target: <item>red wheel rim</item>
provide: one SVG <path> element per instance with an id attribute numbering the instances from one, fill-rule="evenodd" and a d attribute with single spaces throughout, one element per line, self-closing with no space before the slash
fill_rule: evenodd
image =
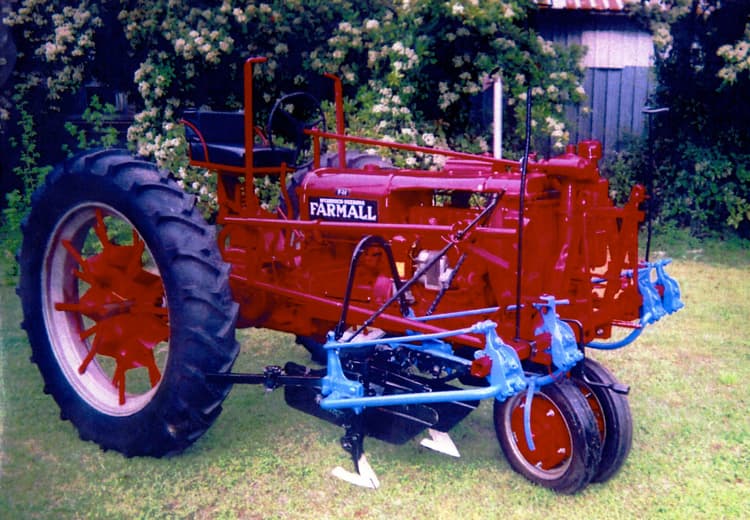
<path id="1" fill-rule="evenodd" d="M 572 454 L 572 443 L 568 425 L 566 421 L 555 404 L 542 394 L 535 394 L 532 403 L 530 422 L 532 438 L 535 448 L 532 452 L 527 442 L 524 425 L 524 411 L 526 404 L 525 396 L 518 398 L 518 402 L 512 409 L 510 420 L 510 425 L 517 450 L 530 467 L 547 472 L 565 467 Z"/>

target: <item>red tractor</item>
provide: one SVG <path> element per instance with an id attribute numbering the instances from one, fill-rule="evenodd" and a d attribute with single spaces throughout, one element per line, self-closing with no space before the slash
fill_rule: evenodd
<path id="1" fill-rule="evenodd" d="M 378 481 L 363 453 L 363 439 L 368 435 L 402 443 L 427 430 L 423 445 L 457 456 L 448 432 L 485 398 L 493 398 L 495 430 L 501 447 L 511 466 L 530 480 L 563 493 L 574 493 L 592 482 L 608 480 L 622 465 L 631 447 L 632 421 L 624 387 L 608 370 L 586 355 L 589 348 L 618 348 L 631 342 L 646 325 L 681 307 L 678 284 L 664 272 L 665 262 L 639 262 L 637 239 L 645 191 L 637 185 L 624 207 L 614 207 L 596 164 L 602 153 L 599 142 L 584 141 L 553 158 L 516 161 L 349 136 L 345 132 L 341 84 L 334 76 L 336 131 L 328 131 L 317 99 L 303 92 L 285 96 L 274 105 L 265 129 L 257 129 L 253 119 L 252 67 L 266 60 L 252 57 L 245 64 L 245 112 L 189 111 L 183 115 L 192 164 L 215 172 L 219 207 L 215 227 L 208 224 L 172 176 L 122 150 L 92 150 L 57 167 L 34 196 L 32 210 L 24 225 L 19 292 L 33 355 L 49 392 L 84 439 L 129 456 L 160 456 L 183 451 L 214 422 L 233 383 L 261 384 L 268 389 L 283 387 L 287 404 L 345 427 L 342 444 L 352 457 L 357 471 L 335 470 L 336 475 L 357 484 L 377 488 Z M 238 349 L 235 327 L 263 327 L 289 332 L 312 354 L 313 368 L 290 363 L 253 374 L 231 372 Z M 380 148 L 443 157 L 440 171 L 395 168 L 377 155 L 357 150 Z M 272 210 L 257 196 L 256 182 L 268 178 L 280 188 L 280 204 Z M 632 329 L 615 342 L 612 329 Z M 324 153 L 334 143 L 337 153 Z"/>

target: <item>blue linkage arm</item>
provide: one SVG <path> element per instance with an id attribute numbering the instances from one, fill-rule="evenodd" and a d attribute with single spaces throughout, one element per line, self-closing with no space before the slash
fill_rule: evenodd
<path id="1" fill-rule="evenodd" d="M 496 323 L 489 321 L 484 321 L 467 328 L 435 334 L 418 334 L 396 338 L 387 338 L 357 342 L 356 344 L 336 342 L 331 335 L 325 346 L 328 356 L 328 373 L 323 379 L 322 393 L 326 397 L 319 403 L 323 409 L 352 409 L 359 414 L 364 407 L 416 404 L 456 401 L 471 401 L 494 397 L 503 400 L 526 388 L 526 381 L 520 361 L 514 349 L 502 342 L 496 331 Z M 339 350 L 343 348 L 370 346 L 380 344 L 393 344 L 417 350 L 425 350 L 422 346 L 412 344 L 408 342 L 425 342 L 429 344 L 434 340 L 452 336 L 473 333 L 485 334 L 486 338 L 485 348 L 477 354 L 489 356 L 492 361 L 492 368 L 489 378 L 490 386 L 480 388 L 418 393 L 365 396 L 362 384 L 346 378 L 340 363 Z M 431 354 L 452 359 L 460 359 L 430 346 L 429 350 Z"/>
<path id="2" fill-rule="evenodd" d="M 640 311 L 640 326 L 621 340 L 609 343 L 599 342 L 590 342 L 585 346 L 602 350 L 615 350 L 628 345 L 639 337 L 645 326 L 655 322 L 667 314 L 671 314 L 683 308 L 684 304 L 681 299 L 681 290 L 678 282 L 666 273 L 665 268 L 672 260 L 667 258 L 653 263 L 649 263 L 638 269 L 638 286 L 642 299 L 642 305 Z M 656 280 L 652 280 L 652 270 L 656 271 Z M 623 273 L 627 276 L 632 276 L 632 271 Z"/>
<path id="3" fill-rule="evenodd" d="M 664 259 L 653 264 L 657 274 L 656 284 L 663 287 L 662 303 L 665 310 L 669 315 L 684 307 L 684 304 L 681 300 L 681 293 L 679 283 L 665 272 L 665 266 L 673 261 L 670 259 Z"/>
<path id="4" fill-rule="evenodd" d="M 554 365 L 560 370 L 567 371 L 583 358 L 583 353 L 579 350 L 575 334 L 569 325 L 560 319 L 556 311 L 556 305 L 569 304 L 569 300 L 558 300 L 553 296 L 544 294 L 541 298 L 544 303 L 534 303 L 534 307 L 541 311 L 543 325 L 535 330 L 536 336 L 548 332 L 551 337 L 550 351 Z"/>
<path id="5" fill-rule="evenodd" d="M 645 266 L 638 269 L 638 285 L 639 291 L 642 297 L 641 321 L 641 325 L 644 326 L 655 322 L 662 318 L 666 313 L 662 304 L 661 297 L 654 283 L 651 279 L 651 272 L 654 264 L 648 263 Z"/>
<path id="6" fill-rule="evenodd" d="M 537 388 L 552 383 L 583 359 L 583 354 L 578 347 L 575 334 L 569 325 L 560 319 L 556 311 L 556 305 L 569 304 L 569 300 L 558 300 L 553 296 L 544 294 L 541 298 L 543 302 L 532 304 L 542 312 L 543 325 L 535 330 L 535 334 L 549 333 L 551 338 L 550 351 L 553 363 L 558 368 L 554 373 L 544 376 L 533 376 L 527 379 L 526 402 L 524 409 L 524 429 L 527 445 L 531 451 L 535 450 L 531 428 L 531 412 L 533 396 Z"/>

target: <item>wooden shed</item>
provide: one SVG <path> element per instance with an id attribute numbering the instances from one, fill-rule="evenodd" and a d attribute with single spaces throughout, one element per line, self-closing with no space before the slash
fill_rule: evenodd
<path id="1" fill-rule="evenodd" d="M 584 58 L 586 69 L 584 87 L 587 95 L 586 110 L 581 107 L 570 107 L 568 115 L 572 142 L 592 138 L 602 141 L 605 150 L 619 150 L 623 145 L 623 139 L 629 135 L 644 135 L 646 119 L 642 111 L 655 85 L 655 80 L 652 69 L 654 52 L 652 34 L 627 15 L 628 4 L 639 0 L 537 0 L 540 7 L 537 18 L 537 29 L 546 39 L 563 44 L 577 44 L 585 46 L 588 50 Z"/>

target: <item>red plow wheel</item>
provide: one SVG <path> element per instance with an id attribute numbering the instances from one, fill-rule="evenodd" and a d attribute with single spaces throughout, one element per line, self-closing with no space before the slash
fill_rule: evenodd
<path id="1" fill-rule="evenodd" d="M 109 150 L 80 155 L 54 170 L 34 196 L 33 209 L 24 225 L 24 240 L 19 259 L 21 270 L 18 288 L 32 350 L 32 359 L 39 367 L 47 392 L 58 402 L 62 418 L 72 421 L 82 438 L 130 456 L 141 455 L 159 456 L 181 451 L 197 439 L 215 420 L 231 384 L 209 380 L 207 375 L 229 372 L 239 347 L 233 337 L 238 306 L 232 301 L 228 280 L 229 269 L 218 252 L 214 231 L 197 212 L 193 198 L 183 193 L 171 179 L 153 165 L 135 160 L 125 151 Z"/>
<path id="2" fill-rule="evenodd" d="M 524 412 L 526 405 L 526 393 L 522 392 L 502 402 L 495 401 L 494 412 L 495 429 L 502 449 L 512 468 L 535 483 L 562 493 L 576 493 L 590 482 L 598 466 L 601 452 L 599 432 L 594 414 L 579 389 L 566 381 L 539 387 L 531 402 L 530 427 L 534 450 L 527 442 L 524 419 Z"/>

